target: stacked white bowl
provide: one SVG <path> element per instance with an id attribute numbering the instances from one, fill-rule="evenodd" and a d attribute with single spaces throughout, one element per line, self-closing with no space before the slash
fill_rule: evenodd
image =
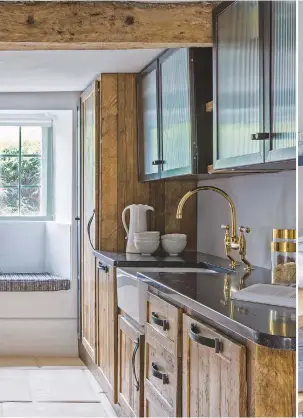
<path id="1" fill-rule="evenodd" d="M 165 252 L 169 253 L 170 256 L 176 256 L 184 250 L 186 246 L 187 242 L 187 235 L 185 234 L 167 234 L 162 236 L 161 235 L 161 240 L 162 246 Z"/>
<path id="2" fill-rule="evenodd" d="M 158 248 L 160 243 L 160 232 L 156 231 L 145 231 L 147 232 L 134 233 L 134 241 L 135 247 L 139 250 L 141 254 L 146 255 L 150 255 L 155 252 Z"/>

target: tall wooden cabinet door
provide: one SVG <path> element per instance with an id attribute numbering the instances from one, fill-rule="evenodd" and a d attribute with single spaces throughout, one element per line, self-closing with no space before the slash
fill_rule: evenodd
<path id="1" fill-rule="evenodd" d="M 208 417 L 241 417 L 246 416 L 247 404 L 246 365 L 246 350 L 244 346 L 235 342 L 219 333 L 208 326 L 201 323 L 184 314 L 183 315 L 183 416 Z"/>
<path id="2" fill-rule="evenodd" d="M 81 286 L 82 328 L 82 344 L 92 359 L 96 361 L 96 273 L 95 258 L 93 254 L 93 249 L 98 241 L 98 202 L 98 189 L 99 135 L 99 83 L 95 82 L 81 95 L 81 112 L 82 142 L 81 153 L 82 157 L 81 178 Z"/>
<path id="3" fill-rule="evenodd" d="M 103 383 L 103 387 L 106 391 L 109 398 L 113 403 L 117 403 L 117 369 L 118 355 L 117 346 L 118 340 L 117 309 L 116 286 L 116 276 L 115 267 L 111 266 L 108 266 L 100 261 L 97 262 L 98 279 L 98 296 L 97 300 L 98 312 L 98 358 L 97 363 L 104 380 Z"/>
<path id="4" fill-rule="evenodd" d="M 121 408 L 122 416 L 138 417 L 142 417 L 144 413 L 144 335 L 131 324 L 127 319 L 122 316 L 119 316 L 118 327 L 119 342 L 118 349 L 119 354 L 118 369 L 118 402 Z"/>

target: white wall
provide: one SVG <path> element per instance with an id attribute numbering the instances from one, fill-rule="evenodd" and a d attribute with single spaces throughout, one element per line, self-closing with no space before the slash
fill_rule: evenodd
<path id="1" fill-rule="evenodd" d="M 236 205 L 238 224 L 251 227 L 251 233 L 247 235 L 247 259 L 257 266 L 271 268 L 271 250 L 272 228 L 296 228 L 296 171 L 250 175 L 204 181 L 198 185 L 213 185 L 221 188 L 230 195 Z M 221 195 L 208 191 L 203 191 L 198 193 L 198 251 L 224 257 L 224 231 L 220 228 L 222 224 L 230 224 L 230 213 L 227 201 Z"/>
<path id="2" fill-rule="evenodd" d="M 75 241 L 71 238 L 75 232 L 72 224 L 75 216 L 75 197 L 73 191 L 75 187 L 75 144 L 73 140 L 76 136 L 76 106 L 79 99 L 79 93 L 75 92 L 67 93 L 19 93 L 0 94 L 0 110 L 46 110 L 55 115 L 54 124 L 55 178 L 54 177 L 56 199 L 55 206 L 55 222 L 20 222 L 16 223 L 0 221 L 0 271 L 13 272 L 42 272 L 47 271 L 74 279 L 70 291 L 58 292 L 0 293 L 0 355 L 40 355 L 77 356 L 77 291 L 76 270 L 71 271 L 71 266 L 76 264 Z"/>

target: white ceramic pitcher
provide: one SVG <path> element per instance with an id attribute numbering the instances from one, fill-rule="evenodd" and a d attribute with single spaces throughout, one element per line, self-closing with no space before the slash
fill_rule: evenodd
<path id="1" fill-rule="evenodd" d="M 122 221 L 127 235 L 126 237 L 127 241 L 126 252 L 129 253 L 140 253 L 140 251 L 135 247 L 134 242 L 134 233 L 139 232 L 143 232 L 147 231 L 147 211 L 150 210 L 154 211 L 154 208 L 150 206 L 141 204 L 135 205 L 137 204 L 133 204 L 128 206 L 123 210 L 122 215 Z M 125 216 L 126 212 L 129 208 L 130 212 L 130 218 L 129 227 L 127 226 Z"/>

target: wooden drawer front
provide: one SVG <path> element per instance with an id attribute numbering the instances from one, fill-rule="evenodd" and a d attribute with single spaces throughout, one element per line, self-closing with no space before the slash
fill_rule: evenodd
<path id="1" fill-rule="evenodd" d="M 155 389 L 151 383 L 146 379 L 144 391 L 145 395 L 145 417 L 175 417 L 174 409 L 168 403 Z"/>
<path id="2" fill-rule="evenodd" d="M 145 369 L 145 378 L 151 385 L 167 402 L 173 410 L 176 410 L 177 402 L 178 368 L 178 358 L 165 349 L 162 345 L 147 332 L 146 337 L 145 354 L 146 358 Z"/>
<path id="3" fill-rule="evenodd" d="M 177 355 L 177 344 L 182 317 L 182 310 L 174 306 L 160 298 L 150 293 L 148 294 L 147 315 L 147 321 L 154 330 L 159 334 L 163 336 L 173 343 L 167 347 L 168 350 Z"/>
<path id="4" fill-rule="evenodd" d="M 199 322 L 184 314 L 183 321 L 183 416 L 224 417 L 239 417 L 246 416 L 247 400 L 246 373 L 246 350 L 244 346 L 233 341 L 206 325 Z M 220 344 L 220 351 L 216 353 L 215 348 L 204 345 L 216 339 L 217 338 Z M 197 343 L 190 337 L 194 336 L 208 338 L 208 341 L 200 339 Z M 197 328 L 192 329 L 192 325 Z"/>

